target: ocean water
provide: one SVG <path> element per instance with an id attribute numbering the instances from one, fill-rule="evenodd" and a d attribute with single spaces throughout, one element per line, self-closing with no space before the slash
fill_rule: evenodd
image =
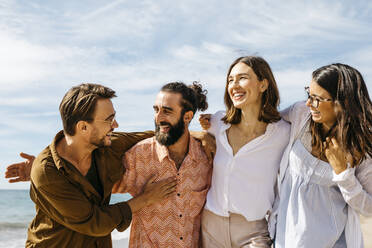
<path id="1" fill-rule="evenodd" d="M 18 248 L 25 247 L 25 243 L 27 235 L 27 228 L 35 214 L 35 209 L 34 204 L 30 199 L 28 190 L 0 190 L 0 248 Z M 115 231 L 112 234 L 114 246 L 120 240 L 126 239 L 129 235 L 129 230 L 122 233 Z M 131 196 L 127 194 L 116 194 L 112 196 L 111 203 L 128 200 Z"/>

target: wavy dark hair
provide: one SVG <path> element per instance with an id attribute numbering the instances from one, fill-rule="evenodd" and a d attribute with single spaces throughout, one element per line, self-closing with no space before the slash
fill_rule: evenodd
<path id="1" fill-rule="evenodd" d="M 231 64 L 227 73 L 226 84 L 225 89 L 224 100 L 226 108 L 226 115 L 222 119 L 225 123 L 236 124 L 240 123 L 241 119 L 241 110 L 236 108 L 233 104 L 228 92 L 228 86 L 229 76 L 233 67 L 239 63 L 243 63 L 252 68 L 252 69 L 257 76 L 258 80 L 261 81 L 265 79 L 268 81 L 268 88 L 263 92 L 261 100 L 261 109 L 259 115 L 258 120 L 267 123 L 271 123 L 279 121 L 281 118 L 278 109 L 277 110 L 280 100 L 279 93 L 277 85 L 269 64 L 262 58 L 257 56 L 247 56 L 243 57 L 239 57 Z"/>
<path id="2" fill-rule="evenodd" d="M 372 158 L 372 105 L 365 82 L 360 72 L 351 66 L 338 63 L 327 65 L 319 68 L 312 73 L 312 79 L 330 94 L 333 100 L 337 120 L 331 129 L 327 134 L 323 135 L 321 131 L 322 125 L 311 120 L 310 126 L 312 134 L 312 146 L 320 150 L 323 155 L 325 148 L 322 142 L 328 137 L 336 137 L 339 143 L 343 145 L 344 150 L 352 155 L 353 159 L 353 166 L 360 164 L 368 155 Z"/>

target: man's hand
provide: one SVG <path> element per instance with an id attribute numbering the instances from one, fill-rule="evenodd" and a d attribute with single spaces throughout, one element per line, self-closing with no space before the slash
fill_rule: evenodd
<path id="1" fill-rule="evenodd" d="M 9 165 L 5 173 L 5 178 L 10 178 L 8 183 L 12 183 L 24 181 L 30 181 L 30 176 L 33 160 L 34 162 L 35 156 L 24 153 L 20 153 L 21 157 L 26 159 L 26 161 L 21 162 Z"/>
<path id="2" fill-rule="evenodd" d="M 194 138 L 201 142 L 202 148 L 203 146 L 204 151 L 207 156 L 209 161 L 213 161 L 214 156 L 216 151 L 216 142 L 215 137 L 211 134 L 205 131 L 200 132 L 196 131 L 190 131 L 190 135 Z"/>
<path id="3" fill-rule="evenodd" d="M 132 211 L 132 212 L 136 212 L 144 207 L 160 201 L 166 198 L 176 191 L 177 180 L 174 178 L 169 178 L 158 182 L 154 182 L 156 176 L 152 176 L 148 181 L 144 187 L 144 190 L 142 194 L 129 200 L 128 203 Z"/>
<path id="4" fill-rule="evenodd" d="M 155 180 L 156 176 L 154 176 L 149 179 L 144 188 L 144 190 L 143 194 L 147 196 L 148 197 L 147 201 L 149 205 L 162 200 L 166 198 L 170 195 L 176 191 L 177 180 L 174 178 L 168 178 L 155 183 Z"/>

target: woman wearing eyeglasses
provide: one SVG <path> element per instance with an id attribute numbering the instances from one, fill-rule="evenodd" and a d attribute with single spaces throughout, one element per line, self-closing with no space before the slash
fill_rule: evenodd
<path id="1" fill-rule="evenodd" d="M 294 105 L 282 113 L 283 118 L 291 123 L 290 143 L 285 152 L 280 166 L 279 187 L 279 196 L 277 208 L 277 218 L 275 248 L 291 247 L 302 248 L 312 247 L 321 248 L 332 247 L 336 248 L 341 247 L 359 248 L 363 247 L 363 243 L 358 214 L 372 216 L 372 106 L 365 83 L 362 76 L 356 69 L 344 64 L 332 64 L 313 71 L 311 85 L 306 89 L 308 94 L 308 100 Z"/>

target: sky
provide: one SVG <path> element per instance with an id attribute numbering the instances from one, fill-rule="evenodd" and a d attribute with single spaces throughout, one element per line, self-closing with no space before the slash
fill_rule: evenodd
<path id="1" fill-rule="evenodd" d="M 238 57 L 248 55 L 262 56 L 271 66 L 280 90 L 282 109 L 297 101 L 305 99 L 304 87 L 311 81 L 311 72 L 324 65 L 337 62 L 348 64 L 358 69 L 364 77 L 370 92 L 372 88 L 372 0 L 357 1 L 323 0 L 301 1 L 233 0 L 229 1 L 199 0 L 174 1 L 162 0 L 153 1 L 105 0 L 78 1 L 70 0 L 59 1 L 0 0 L 0 189 L 28 189 L 29 183 L 9 184 L 4 178 L 5 166 L 22 160 L 18 155 L 21 151 L 36 155 L 49 144 L 62 127 L 58 110 L 59 103 L 68 89 L 83 82 L 98 83 L 108 86 L 115 90 L 118 96 L 113 100 L 119 124 L 119 131 L 153 130 L 153 104 L 157 92 L 163 84 L 173 81 L 182 81 L 188 84 L 198 80 L 208 91 L 209 114 L 224 108 L 223 97 L 227 68 Z M 199 130 L 197 115 L 191 125 L 191 129 Z"/>

